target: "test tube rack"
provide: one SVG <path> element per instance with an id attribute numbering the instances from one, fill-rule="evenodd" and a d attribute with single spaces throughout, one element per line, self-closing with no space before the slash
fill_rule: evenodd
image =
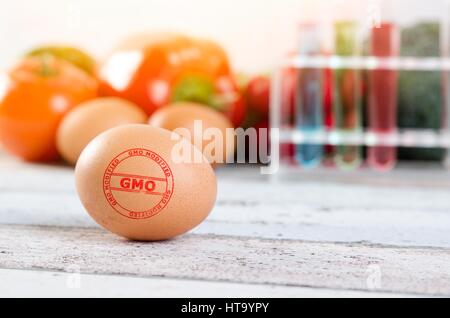
<path id="1" fill-rule="evenodd" d="M 281 63 L 274 73 L 272 84 L 270 119 L 270 128 L 275 128 L 271 133 L 271 154 L 272 162 L 283 163 L 280 159 L 280 148 L 282 144 L 291 144 L 295 145 L 310 144 L 339 146 L 338 145 L 406 147 L 429 148 L 442 148 L 447 150 L 447 159 L 444 163 L 448 168 L 450 145 L 450 102 L 448 96 L 450 89 L 450 80 L 442 81 L 447 86 L 442 88 L 445 112 L 446 116 L 443 126 L 440 130 L 420 129 L 412 129 L 400 130 L 390 133 L 378 133 L 365 130 L 358 132 L 345 132 L 334 129 L 330 130 L 323 129 L 310 132 L 305 132 L 288 125 L 284 124 L 282 116 L 282 73 L 284 69 L 290 68 L 298 70 L 307 69 L 329 69 L 334 70 L 338 69 L 371 70 L 423 71 L 440 71 L 446 78 L 450 71 L 450 58 L 429 58 L 395 57 L 382 58 L 370 56 L 360 57 L 325 56 L 304 56 L 298 55 Z"/>

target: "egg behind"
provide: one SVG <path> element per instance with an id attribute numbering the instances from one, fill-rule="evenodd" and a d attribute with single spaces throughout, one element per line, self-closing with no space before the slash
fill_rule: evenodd
<path id="1" fill-rule="evenodd" d="M 178 129 L 185 129 L 188 134 L 187 138 L 195 145 L 199 147 L 210 163 L 214 165 L 226 163 L 228 158 L 233 157 L 235 150 L 235 136 L 233 124 L 222 114 L 208 106 L 196 103 L 188 102 L 180 102 L 163 107 L 158 110 L 150 117 L 149 122 L 151 126 L 163 128 L 172 131 L 178 131 Z M 208 136 L 208 131 L 215 133 Z"/>
<path id="2" fill-rule="evenodd" d="M 217 185 L 214 172 L 204 156 L 201 162 L 181 161 L 174 157 L 173 147 L 181 146 L 198 155 L 200 151 L 187 140 L 176 135 L 164 129 L 141 125 L 126 125 L 111 129 L 97 136 L 83 151 L 77 163 L 75 172 L 77 189 L 82 204 L 97 223 L 112 232 L 129 239 L 147 241 L 165 240 L 187 232 L 199 224 L 208 216 L 214 205 L 216 197 Z"/>
<path id="3" fill-rule="evenodd" d="M 91 140 L 101 133 L 107 130 L 121 125 L 145 123 L 148 118 L 144 111 L 134 104 L 120 98 L 109 97 L 97 98 L 83 103 L 66 115 L 58 128 L 57 137 L 57 148 L 62 157 L 69 163 L 75 165 L 82 151 Z"/>

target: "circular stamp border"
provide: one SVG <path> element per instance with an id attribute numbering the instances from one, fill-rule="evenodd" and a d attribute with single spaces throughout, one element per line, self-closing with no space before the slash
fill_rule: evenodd
<path id="1" fill-rule="evenodd" d="M 141 220 L 150 218 L 160 213 L 166 207 L 170 200 L 172 196 L 174 188 L 174 182 L 173 175 L 172 171 L 166 161 L 160 155 L 153 151 L 148 149 L 142 148 L 132 148 L 122 152 L 113 158 L 108 164 L 103 175 L 102 182 L 102 186 L 104 195 L 106 200 L 111 207 L 120 215 L 130 219 L 137 220 Z M 170 194 L 167 198 L 163 197 L 156 205 L 149 209 L 145 211 L 132 211 L 124 207 L 115 199 L 111 189 L 110 188 L 108 192 L 105 188 L 105 177 L 110 174 L 110 179 L 115 170 L 120 163 L 132 157 L 136 157 L 138 156 L 144 157 L 155 162 L 164 171 L 164 168 L 168 169 L 170 173 L 170 183 L 168 178 L 165 172 L 164 174 L 167 183 L 166 188 L 166 194 L 168 190 L 169 182 L 171 185 Z M 113 198 L 118 206 L 119 206 L 124 210 L 130 213 L 148 213 L 161 203 L 165 199 L 167 200 L 158 211 L 151 213 L 147 216 L 143 217 L 132 217 L 121 212 L 115 206 L 111 204 L 106 193 L 110 193 Z M 113 162 L 117 161 L 118 158 L 132 151 L 141 151 L 148 152 L 153 154 L 160 159 L 159 163 L 154 159 L 148 156 L 144 155 L 129 155 L 122 159 L 118 161 L 112 170 L 108 172 L 109 168 L 111 167 Z M 165 163 L 165 167 L 162 167 L 161 163 Z"/>

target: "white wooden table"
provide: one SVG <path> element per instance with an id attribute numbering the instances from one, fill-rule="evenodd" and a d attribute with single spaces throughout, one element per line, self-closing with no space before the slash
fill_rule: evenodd
<path id="1" fill-rule="evenodd" d="M 38 165 L 27 165 L 0 154 L 0 296 L 65 296 L 196 297 L 298 297 L 433 296 L 450 296 L 450 173 L 435 167 L 403 167 L 388 176 L 368 172 L 342 173 L 327 171 L 306 172 L 290 176 L 278 182 L 270 182 L 260 175 L 257 167 L 229 167 L 218 170 L 219 192 L 216 207 L 207 221 L 190 233 L 174 240 L 156 243 L 137 243 L 124 240 L 108 233 L 94 224 L 79 202 L 74 187 L 73 172 L 70 168 Z"/>

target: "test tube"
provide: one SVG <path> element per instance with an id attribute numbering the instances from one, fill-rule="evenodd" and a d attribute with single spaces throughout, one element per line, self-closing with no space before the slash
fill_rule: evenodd
<path id="1" fill-rule="evenodd" d="M 335 124 L 336 129 L 342 134 L 351 133 L 362 133 L 361 110 L 360 71 L 352 69 L 336 69 L 334 73 L 334 102 Z M 341 56 L 354 56 L 359 54 L 358 39 L 358 23 L 351 21 L 344 21 L 335 23 L 335 54 Z M 335 155 L 335 162 L 337 166 L 343 169 L 353 169 L 357 168 L 361 165 L 362 157 L 362 146 L 346 145 L 338 145 Z"/>
<path id="2" fill-rule="evenodd" d="M 297 77 L 297 71 L 294 67 L 290 67 L 283 70 L 281 79 L 282 83 L 281 88 L 281 120 L 282 118 L 281 126 L 290 130 L 294 129 L 295 124 L 294 122 L 296 97 Z M 280 144 L 280 156 L 281 160 L 287 164 L 292 165 L 296 165 L 297 163 L 295 157 L 295 146 L 292 142 L 288 142 Z"/>
<path id="3" fill-rule="evenodd" d="M 443 13 L 440 19 L 440 42 L 441 58 L 450 58 L 450 0 L 445 0 L 443 3 Z M 450 128 L 450 95 L 449 97 L 450 89 L 450 75 L 448 71 L 442 71 L 442 77 L 441 94 L 443 99 L 441 107 L 442 120 L 441 124 L 443 131 L 448 131 Z M 443 164 L 447 169 L 450 168 L 450 148 L 446 148 L 446 153 Z"/>
<path id="4" fill-rule="evenodd" d="M 394 70 L 373 70 L 369 72 L 368 121 L 368 127 L 370 131 L 382 136 L 391 134 L 396 132 L 397 120 L 397 103 L 398 81 L 398 71 Z M 371 33 L 370 52 L 372 56 L 381 57 L 394 57 L 399 55 L 400 45 L 400 33 L 398 28 L 395 24 L 385 22 L 371 29 Z M 394 168 L 397 158 L 397 151 L 396 147 L 382 146 L 368 147 L 367 159 L 369 166 L 377 170 L 385 171 Z"/>
<path id="5" fill-rule="evenodd" d="M 323 116 L 324 126 L 325 130 L 329 132 L 333 130 L 334 126 L 333 98 L 333 71 L 330 67 L 323 70 Z M 334 167 L 334 162 L 335 146 L 328 144 L 324 145 L 323 165 L 329 167 Z"/>
<path id="6" fill-rule="evenodd" d="M 319 132 L 323 129 L 322 92 L 322 75 L 323 71 L 319 69 L 307 68 L 298 70 L 296 109 L 296 127 L 307 137 Z M 320 25 L 315 23 L 305 23 L 300 25 L 300 46 L 299 55 L 316 55 L 321 53 L 321 36 Z M 323 156 L 323 145 L 314 144 L 309 142 L 304 143 L 296 146 L 296 158 L 299 164 L 305 167 L 314 167 L 320 164 Z"/>

